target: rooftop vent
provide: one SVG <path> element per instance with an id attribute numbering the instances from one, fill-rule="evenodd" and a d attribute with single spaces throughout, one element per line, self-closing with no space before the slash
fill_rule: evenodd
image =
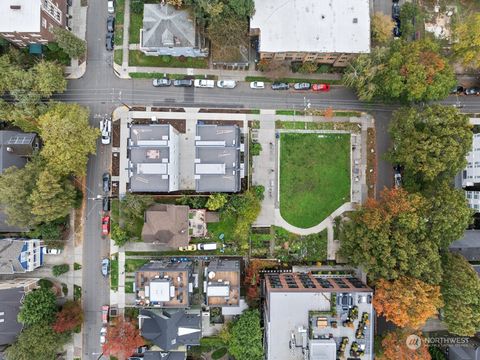
<path id="1" fill-rule="evenodd" d="M 354 24 L 358 23 L 358 18 L 353 18 L 353 22 Z"/>
<path id="2" fill-rule="evenodd" d="M 10 5 L 10 9 L 15 10 L 19 10 L 21 9 L 21 5 Z"/>

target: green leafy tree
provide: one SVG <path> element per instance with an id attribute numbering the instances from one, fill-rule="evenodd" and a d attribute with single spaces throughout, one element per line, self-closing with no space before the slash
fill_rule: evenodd
<path id="1" fill-rule="evenodd" d="M 57 277 L 68 272 L 69 270 L 70 269 L 68 264 L 62 264 L 58 265 L 54 265 L 52 268 L 52 272 L 53 276 Z"/>
<path id="2" fill-rule="evenodd" d="M 124 245 L 128 242 L 129 238 L 129 237 L 125 230 L 119 226 L 119 224 L 115 222 L 114 224 L 112 221 L 111 227 L 111 231 L 110 235 L 112 240 L 114 241 L 115 245 L 120 247 Z"/>
<path id="3" fill-rule="evenodd" d="M 61 351 L 63 346 L 67 342 L 68 337 L 64 335 L 60 335 L 54 332 L 52 328 L 43 324 L 35 324 L 24 329 L 20 334 L 17 339 L 6 351 L 6 360 L 51 360 L 56 358 L 57 353 Z"/>
<path id="4" fill-rule="evenodd" d="M 40 173 L 36 186 L 30 197 L 32 208 L 32 212 L 38 222 L 49 222 L 61 218 L 63 218 L 68 215 L 73 206 L 76 194 L 74 187 L 69 180 L 59 178 L 53 175 L 46 169 Z"/>
<path id="5" fill-rule="evenodd" d="M 237 360 L 260 360 L 264 358 L 264 351 L 262 341 L 262 330 L 260 324 L 260 314 L 258 310 L 247 310 L 240 317 L 233 325 L 231 329 L 231 333 L 228 345 L 228 352 Z"/>
<path id="6" fill-rule="evenodd" d="M 376 12 L 371 20 L 371 32 L 372 38 L 375 42 L 379 44 L 383 44 L 387 43 L 392 40 L 393 35 L 393 31 L 395 24 L 391 17 L 387 15 L 380 12 Z"/>
<path id="7" fill-rule="evenodd" d="M 405 276 L 416 278 L 430 284 L 438 284 L 441 278 L 441 268 L 439 250 L 435 241 L 431 239 L 427 225 L 428 221 L 427 214 L 428 204 L 424 198 L 417 194 L 408 194 L 404 189 L 383 190 L 381 200 L 369 199 L 363 208 L 353 214 L 350 221 L 343 224 L 340 236 L 341 244 L 340 253 L 356 266 L 361 266 L 373 280 L 381 278 L 392 280 Z"/>
<path id="8" fill-rule="evenodd" d="M 212 43 L 212 55 L 214 60 L 221 61 L 238 61 L 240 57 L 239 49 L 242 47 L 248 47 L 248 18 L 241 18 L 231 15 L 218 17 L 211 21 L 210 22 L 207 29 L 207 35 Z"/>
<path id="9" fill-rule="evenodd" d="M 63 67 L 54 62 L 40 61 L 31 69 L 33 80 L 34 78 L 33 89 L 34 91 L 44 96 L 50 97 L 53 93 L 60 93 L 64 92 L 66 88 L 67 82 L 64 76 Z"/>
<path id="10" fill-rule="evenodd" d="M 63 49 L 65 53 L 67 53 L 70 57 L 74 58 L 78 58 L 82 56 L 86 53 L 86 41 L 82 40 L 69 31 L 60 27 L 54 27 L 52 31 L 56 42 L 58 43 L 59 47 Z"/>
<path id="11" fill-rule="evenodd" d="M 402 108 L 394 113 L 390 131 L 394 145 L 389 156 L 391 160 L 404 166 L 407 177 L 412 175 L 414 183 L 421 184 L 429 183 L 443 179 L 450 179 L 466 166 L 466 155 L 471 148 L 472 140 L 472 132 L 466 115 L 459 113 L 457 109 L 449 106 L 433 105 L 420 110 L 413 108 Z"/>
<path id="12" fill-rule="evenodd" d="M 478 275 L 471 266 L 461 255 L 448 253 L 444 254 L 443 263 L 443 278 L 441 284 L 441 291 L 445 304 L 444 309 L 444 319 L 449 332 L 462 336 L 474 336 L 480 327 L 480 280 Z"/>
<path id="13" fill-rule="evenodd" d="M 447 97 L 451 88 L 456 84 L 456 79 L 452 68 L 448 62 L 440 53 L 440 48 L 438 44 L 428 39 L 424 39 L 413 42 L 397 41 L 391 42 L 388 48 L 374 48 L 371 54 L 364 54 L 355 59 L 346 69 L 343 80 L 344 84 L 355 89 L 360 99 L 365 101 L 369 101 L 374 99 L 393 100 L 408 102 L 428 101 L 441 99 Z"/>
<path id="14" fill-rule="evenodd" d="M 240 246 L 240 247 L 244 249 L 248 247 L 248 238 L 250 231 L 251 224 L 256 220 L 261 209 L 261 200 L 264 193 L 257 193 L 255 188 L 251 188 L 242 195 L 236 197 L 236 202 L 235 200 L 229 204 L 229 210 L 227 207 L 227 210 L 236 214 L 236 219 L 233 231 L 234 235 Z"/>
<path id="15" fill-rule="evenodd" d="M 254 11 L 254 0 L 227 0 L 226 3 L 227 9 L 234 13 L 238 18 L 245 18 L 245 19 L 253 15 Z"/>
<path id="16" fill-rule="evenodd" d="M 219 193 L 215 193 L 210 195 L 206 204 L 207 209 L 211 211 L 215 211 L 220 209 L 223 208 L 226 203 L 227 203 L 228 199 L 226 194 Z"/>
<path id="17" fill-rule="evenodd" d="M 154 202 L 151 196 L 136 195 L 132 194 L 127 194 L 120 203 L 120 217 L 123 224 L 123 229 L 114 229 L 113 237 L 116 243 L 120 244 L 130 240 L 136 240 L 140 236 L 138 223 L 143 224 L 145 210 Z"/>
<path id="18" fill-rule="evenodd" d="M 462 63 L 465 67 L 480 68 L 480 13 L 476 12 L 471 12 L 466 18 L 462 18 L 462 21 L 458 21 L 455 25 L 453 35 L 456 40 L 453 44 L 452 48 L 455 55 Z"/>
<path id="19" fill-rule="evenodd" d="M 39 132 L 38 118 L 48 110 L 48 106 L 42 103 L 35 102 L 33 97 L 26 97 L 14 103 L 8 103 L 0 99 L 0 118 L 5 120 L 20 128 L 26 132 Z"/>
<path id="20" fill-rule="evenodd" d="M 51 107 L 49 111 L 40 117 L 39 122 L 44 145 L 42 151 L 42 155 L 47 162 L 49 170 L 57 176 L 64 176 L 72 174 L 79 176 L 85 175 L 88 156 L 96 153 L 96 141 L 99 135 L 99 130 L 95 128 L 90 127 L 88 120 L 88 110 L 76 104 L 58 103 Z"/>
<path id="21" fill-rule="evenodd" d="M 25 297 L 18 316 L 18 321 L 26 325 L 44 324 L 51 324 L 54 320 L 57 309 L 56 306 L 56 297 L 50 289 L 41 288 L 28 293 Z"/>
<path id="22" fill-rule="evenodd" d="M 423 13 L 421 9 L 417 4 L 407 2 L 402 5 L 400 12 L 400 30 L 402 34 L 402 38 L 407 39 L 411 39 L 415 32 L 415 28 L 414 23 L 418 23 L 423 24 L 424 22 L 424 17 Z"/>

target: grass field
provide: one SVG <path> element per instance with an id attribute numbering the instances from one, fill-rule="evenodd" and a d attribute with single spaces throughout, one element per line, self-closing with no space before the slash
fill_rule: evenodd
<path id="1" fill-rule="evenodd" d="M 130 14 L 129 35 L 129 44 L 136 44 L 140 43 L 140 31 L 143 25 L 143 12 L 138 14 L 131 11 Z"/>
<path id="2" fill-rule="evenodd" d="M 189 68 L 207 68 L 208 66 L 207 60 L 203 58 L 186 57 L 184 58 L 168 56 L 169 55 L 159 56 L 148 56 L 138 50 L 129 50 L 129 65 L 132 66 L 157 67 Z"/>
<path id="3" fill-rule="evenodd" d="M 292 225 L 303 228 L 311 227 L 321 222 L 343 203 L 350 201 L 350 135 L 344 134 L 306 134 L 284 133 L 281 136 L 280 157 L 280 211 L 283 218 Z"/>

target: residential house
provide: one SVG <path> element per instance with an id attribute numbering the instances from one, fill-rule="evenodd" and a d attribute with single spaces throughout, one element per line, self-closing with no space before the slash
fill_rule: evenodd
<path id="1" fill-rule="evenodd" d="M 239 306 L 240 298 L 240 260 L 233 260 L 229 259 L 215 258 L 205 267 L 205 275 L 204 290 L 206 294 L 206 302 L 208 306 L 231 307 Z"/>
<path id="2" fill-rule="evenodd" d="M 163 351 L 168 351 L 175 350 L 186 351 L 187 346 L 199 345 L 199 341 L 202 333 L 201 328 L 201 318 L 200 309 L 193 310 L 179 309 L 141 309 L 139 316 L 139 325 L 141 336 L 160 348 Z"/>
<path id="3" fill-rule="evenodd" d="M 157 261 L 151 261 L 135 272 L 135 284 L 136 306 L 155 308 L 188 308 L 190 305 L 190 300 L 194 287 L 199 285 L 194 283 L 199 279 L 193 275 L 193 265 L 190 261 L 180 262 L 173 262 L 168 258 Z"/>
<path id="4" fill-rule="evenodd" d="M 21 239 L 8 238 L 4 239 L 0 239 L 0 275 L 11 275 L 13 274 L 30 272 L 43 265 L 43 241 L 36 239 Z"/>
<path id="5" fill-rule="evenodd" d="M 197 28 L 195 21 L 192 17 L 188 9 L 178 9 L 171 5 L 163 4 L 144 4 L 143 27 L 140 32 L 140 50 L 147 55 L 165 55 L 191 57 L 204 57 L 208 56 L 208 48 L 201 32 Z"/>
<path id="6" fill-rule="evenodd" d="M 172 351 L 168 352 L 160 351 L 146 351 L 143 355 L 143 360 L 186 360 L 186 352 L 182 351 Z"/>
<path id="7" fill-rule="evenodd" d="M 264 345 L 267 360 L 334 360 L 338 358 L 373 359 L 373 311 L 372 302 L 373 290 L 353 276 L 337 277 L 311 274 L 311 272 L 294 272 L 292 273 L 270 273 L 265 275 L 264 286 L 265 299 L 264 306 Z"/>
<path id="8" fill-rule="evenodd" d="M 308 61 L 318 63 L 332 64 L 334 66 L 345 66 L 355 54 L 370 53 L 370 5 L 369 0 L 321 0 L 289 0 L 280 2 L 276 0 L 255 0 L 255 12 L 250 20 L 250 35 L 259 37 L 259 51 L 261 59 L 277 61 Z"/>
<path id="9" fill-rule="evenodd" d="M 467 164 L 466 168 L 461 172 L 460 181 L 456 178 L 456 187 L 462 187 L 465 191 L 465 196 L 470 208 L 474 210 L 476 213 L 480 213 L 480 133 L 472 134 L 473 140 L 471 149 L 466 156 Z M 461 180 L 461 185 L 459 184 Z"/>
<path id="10" fill-rule="evenodd" d="M 142 237 L 143 241 L 160 245 L 165 248 L 174 249 L 178 249 L 178 247 L 188 245 L 190 239 L 189 230 L 189 207 L 166 204 L 156 204 L 145 210 L 144 223 L 142 230 Z"/>
<path id="11" fill-rule="evenodd" d="M 448 346 L 448 360 L 480 360 L 480 338 L 477 336 L 469 339 L 467 346 L 455 345 Z"/>
<path id="12" fill-rule="evenodd" d="M 239 192 L 241 189 L 241 180 L 244 170 L 240 160 L 240 154 L 243 149 L 243 145 L 240 140 L 240 128 L 236 125 L 219 125 L 197 124 L 195 142 L 195 161 L 194 168 L 196 192 Z"/>
<path id="13" fill-rule="evenodd" d="M 0 3 L 0 35 L 7 40 L 18 46 L 23 47 L 33 44 L 45 44 L 53 40 L 52 28 L 59 27 L 65 28 L 67 25 L 67 0 L 2 0 Z"/>
<path id="14" fill-rule="evenodd" d="M 16 338 L 24 326 L 18 322 L 17 317 L 25 294 L 36 288 L 39 279 L 31 278 L 26 279 L 20 278 L 12 280 L 0 282 L 0 350 L 3 350 L 4 347 L 14 342 Z"/>

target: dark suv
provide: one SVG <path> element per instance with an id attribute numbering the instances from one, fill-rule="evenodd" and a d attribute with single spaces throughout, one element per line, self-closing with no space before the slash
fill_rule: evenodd
<path id="1" fill-rule="evenodd" d="M 173 81 L 173 85 L 177 87 L 192 87 L 193 85 L 193 80 L 189 79 L 185 79 L 183 80 L 175 80 Z"/>
<path id="2" fill-rule="evenodd" d="M 109 51 L 113 51 L 114 47 L 114 37 L 113 33 L 109 32 L 106 36 L 106 50 Z"/>
<path id="3" fill-rule="evenodd" d="M 110 191 L 110 174 L 108 173 L 104 173 L 102 178 L 103 182 L 103 190 L 106 194 L 107 193 Z"/>
<path id="4" fill-rule="evenodd" d="M 107 19 L 107 32 L 114 32 L 115 23 L 115 19 L 114 16 L 110 15 Z"/>
<path id="5" fill-rule="evenodd" d="M 287 90 L 289 89 L 289 85 L 288 83 L 278 82 L 273 82 L 271 86 L 272 90 Z"/>

